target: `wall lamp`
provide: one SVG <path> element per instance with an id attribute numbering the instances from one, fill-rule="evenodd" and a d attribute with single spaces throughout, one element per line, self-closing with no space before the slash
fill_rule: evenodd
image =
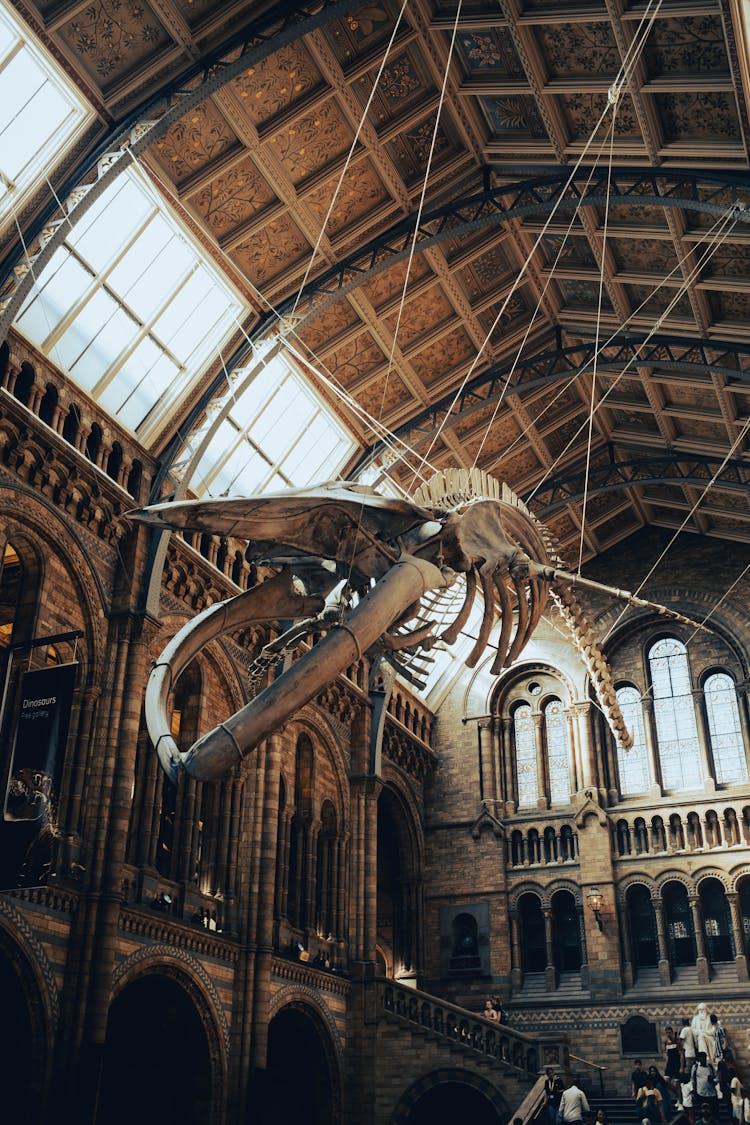
<path id="1" fill-rule="evenodd" d="M 603 931 L 602 911 L 603 907 L 603 896 L 598 887 L 592 886 L 587 895 L 587 902 L 593 913 L 599 930 Z"/>

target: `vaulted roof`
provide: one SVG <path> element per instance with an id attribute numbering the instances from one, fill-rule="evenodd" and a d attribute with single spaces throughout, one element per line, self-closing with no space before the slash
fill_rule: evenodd
<path id="1" fill-rule="evenodd" d="M 247 336 L 268 330 L 278 312 L 293 314 L 292 336 L 364 409 L 437 467 L 479 465 L 512 485 L 546 520 L 570 554 L 576 555 L 583 522 L 584 557 L 599 553 L 647 523 L 750 541 L 750 339 L 750 189 L 744 34 L 740 6 L 732 0 L 662 0 L 649 6 L 612 1 L 476 0 L 460 4 L 422 0 L 365 4 L 263 5 L 215 0 L 62 0 L 28 3 L 23 10 L 100 111 L 99 133 L 60 176 L 60 187 L 93 182 L 109 167 L 90 158 L 130 145 L 251 305 Z M 174 424 L 199 413 L 221 370 L 216 363 Z M 29 246 L 53 212 L 41 194 L 25 217 Z M 371 429 L 340 406 L 360 435 L 363 464 L 381 449 Z M 419 462 L 409 454 L 390 470 L 408 487 Z M 14 261 L 12 231 L 6 242 L 5 272 Z"/>

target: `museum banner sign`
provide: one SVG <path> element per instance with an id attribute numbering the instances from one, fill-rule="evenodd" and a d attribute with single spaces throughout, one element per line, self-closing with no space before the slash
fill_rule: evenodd
<path id="1" fill-rule="evenodd" d="M 21 682 L 20 705 L 16 722 L 11 768 L 4 801 L 5 843 L 4 881 L 12 884 L 29 880 L 43 881 L 51 856 L 51 843 L 57 832 L 56 813 L 78 663 L 74 662 L 25 672 Z"/>

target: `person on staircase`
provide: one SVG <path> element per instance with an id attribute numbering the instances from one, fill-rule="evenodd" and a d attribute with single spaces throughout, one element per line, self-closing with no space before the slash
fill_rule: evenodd
<path id="1" fill-rule="evenodd" d="M 559 1105 L 564 1089 L 564 1084 L 560 1076 L 555 1074 L 554 1070 L 550 1067 L 545 1070 L 544 1094 L 547 1117 L 549 1125 L 558 1125 L 559 1117 Z"/>
<path id="2" fill-rule="evenodd" d="M 665 1058 L 665 1076 L 670 1079 L 676 1079 L 681 1072 L 680 1043 L 671 1026 L 667 1026 L 665 1030 L 665 1040 L 664 1044 Z"/>
<path id="3" fill-rule="evenodd" d="M 682 1054 L 682 1070 L 690 1075 L 695 1061 L 697 1046 L 695 1035 L 692 1028 L 690 1019 L 686 1017 L 682 1020 L 682 1028 L 679 1035 Z"/>
<path id="4" fill-rule="evenodd" d="M 643 1067 L 641 1059 L 636 1059 L 633 1071 L 631 1075 L 631 1095 L 635 1101 L 637 1098 L 638 1092 L 645 1084 L 645 1080 L 647 1076 L 646 1072 Z"/>
<path id="5" fill-rule="evenodd" d="M 718 1100 L 717 1077 L 715 1067 L 709 1062 L 705 1051 L 699 1051 L 691 1075 L 693 1090 L 693 1100 L 696 1113 L 696 1121 L 700 1123 L 706 1120 L 706 1111 L 714 1122 L 718 1121 Z"/>
<path id="6" fill-rule="evenodd" d="M 561 1095 L 559 1106 L 559 1122 L 563 1125 L 582 1125 L 585 1116 L 590 1115 L 590 1107 L 585 1094 L 576 1084 L 575 1080 L 571 1080 L 568 1086 Z"/>
<path id="7" fill-rule="evenodd" d="M 649 1068 L 649 1072 L 642 1087 L 638 1091 L 636 1099 L 640 1116 L 641 1125 L 666 1125 L 666 1118 L 663 1098 L 650 1071 L 655 1068 Z"/>

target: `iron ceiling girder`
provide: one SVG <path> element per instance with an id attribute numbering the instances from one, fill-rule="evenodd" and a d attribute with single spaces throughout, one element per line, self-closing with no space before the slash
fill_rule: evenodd
<path id="1" fill-rule="evenodd" d="M 641 456 L 592 466 L 587 476 L 585 469 L 578 468 L 551 478 L 533 494 L 535 515 L 544 520 L 569 504 L 582 501 L 586 495 L 591 496 L 611 491 L 618 491 L 648 484 L 705 487 L 715 475 L 715 484 L 723 490 L 747 493 L 750 476 L 750 466 L 740 461 L 732 460 L 725 462 L 721 456 L 689 454 L 673 451 L 657 454 L 645 450 Z M 719 472 L 709 472 L 714 466 Z M 523 499 L 528 502 L 530 494 Z"/>
<path id="2" fill-rule="evenodd" d="M 737 341 L 723 341 L 643 333 L 618 333 L 601 346 L 594 340 L 563 346 L 558 338 L 557 349 L 516 359 L 509 358 L 491 366 L 468 383 L 459 394 L 448 394 L 393 431 L 393 436 L 407 447 L 418 449 L 421 442 L 434 436 L 436 430 L 450 428 L 473 412 L 497 403 L 501 396 L 537 390 L 592 372 L 595 357 L 597 372 L 621 373 L 629 367 L 648 366 L 688 374 L 717 373 L 750 385 L 750 365 L 744 369 L 739 365 L 741 357 L 750 357 L 750 345 Z M 386 451 L 386 443 L 380 441 L 373 444 L 362 456 L 352 471 L 354 476 L 365 470 Z"/>
<path id="3" fill-rule="evenodd" d="M 308 282 L 299 293 L 275 304 L 281 316 L 299 308 L 318 316 L 333 300 L 340 298 L 411 253 L 412 243 L 421 251 L 452 238 L 520 219 L 545 216 L 555 209 L 566 213 L 579 206 L 624 206 L 633 204 L 696 211 L 721 219 L 730 210 L 735 221 L 750 225 L 750 176 L 744 174 L 682 170 L 613 168 L 596 173 L 584 166 L 572 172 L 565 168 L 550 174 L 482 191 L 467 198 L 453 200 L 423 214 L 416 227 L 413 214 L 405 217 Z M 263 331 L 271 316 L 260 321 L 259 330 Z"/>

